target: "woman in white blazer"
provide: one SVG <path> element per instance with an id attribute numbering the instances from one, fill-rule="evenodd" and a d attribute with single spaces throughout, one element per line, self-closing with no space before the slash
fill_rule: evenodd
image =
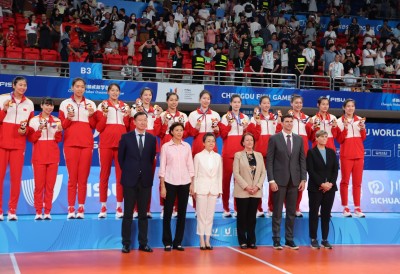
<path id="1" fill-rule="evenodd" d="M 216 200 L 222 195 L 222 157 L 217 153 L 213 151 L 216 144 L 216 137 L 211 133 L 206 133 L 203 137 L 204 150 L 194 156 L 194 169 L 195 173 L 194 180 L 194 193 L 197 204 L 196 208 L 197 218 L 197 233 L 200 237 L 200 250 L 212 250 L 213 248 L 210 243 L 210 238 L 212 231 L 213 220 L 215 211 Z"/>
<path id="2" fill-rule="evenodd" d="M 255 233 L 257 208 L 262 196 L 263 185 L 266 175 L 266 170 L 262 154 L 254 151 L 255 139 L 251 133 L 245 133 L 241 139 L 241 143 L 244 148 L 242 151 L 235 153 L 233 168 L 233 172 L 235 181 L 234 186 L 234 195 L 237 207 L 237 232 L 239 244 L 242 249 L 251 248 L 256 250 L 256 237 Z"/>

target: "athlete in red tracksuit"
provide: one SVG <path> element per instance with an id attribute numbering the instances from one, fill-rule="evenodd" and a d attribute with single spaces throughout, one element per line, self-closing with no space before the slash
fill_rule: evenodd
<path id="1" fill-rule="evenodd" d="M 292 109 L 288 113 L 293 116 L 293 133 L 294 133 L 302 137 L 303 141 L 305 156 L 306 156 L 309 149 L 309 145 L 308 142 L 312 140 L 313 126 L 310 120 L 310 117 L 302 112 L 303 102 L 303 97 L 299 95 L 293 94 L 291 99 L 291 103 Z M 296 217 L 303 217 L 303 216 L 300 210 L 300 204 L 303 192 L 304 191 L 298 191 L 298 197 L 296 205 Z M 280 123 L 277 127 L 277 132 L 280 132 L 282 130 L 282 126 Z"/>
<path id="2" fill-rule="evenodd" d="M 33 143 L 32 163 L 33 167 L 35 184 L 34 195 L 34 205 L 36 212 L 35 220 L 50 220 L 51 218 L 50 212 L 52 207 L 53 194 L 57 176 L 58 167 L 60 159 L 60 153 L 58 144 L 62 139 L 62 130 L 61 121 L 57 118 L 51 115 L 51 114 L 54 109 L 54 101 L 50 98 L 46 96 L 41 103 L 42 113 L 32 118 L 29 122 L 29 129 L 28 140 Z M 44 207 L 44 216 L 42 215 L 43 211 Z"/>
<path id="3" fill-rule="evenodd" d="M 218 113 L 210 109 L 211 97 L 210 91 L 203 90 L 200 94 L 199 98 L 200 102 L 200 106 L 197 110 L 193 111 L 189 114 L 188 121 L 189 121 L 186 125 L 185 130 L 188 132 L 189 136 L 193 136 L 192 149 L 192 155 L 193 157 L 204 149 L 203 136 L 208 132 L 214 133 L 217 138 L 220 135 L 218 123 L 220 122 L 220 117 Z M 195 209 L 195 200 L 193 200 L 193 206 Z M 217 152 L 217 146 L 213 149 Z"/>
<path id="4" fill-rule="evenodd" d="M 185 126 L 188 120 L 188 118 L 186 114 L 178 111 L 177 107 L 178 107 L 179 98 L 178 94 L 172 92 L 166 93 L 166 99 L 168 107 L 166 111 L 162 112 L 159 117 L 158 116 L 154 122 L 154 127 L 155 133 L 161 140 L 161 147 L 166 143 L 172 139 L 172 137 L 169 132 L 170 126 L 175 122 L 180 122 Z M 161 210 L 160 217 L 163 218 L 163 211 L 164 203 L 165 199 L 160 196 L 160 202 Z M 173 217 L 177 217 L 177 197 L 174 204 Z M 183 139 L 187 138 L 188 134 L 186 130 L 184 130 Z"/>
<path id="5" fill-rule="evenodd" d="M 65 130 L 64 135 L 64 152 L 65 160 L 68 172 L 68 213 L 67 218 L 84 218 L 84 206 L 86 198 L 88 175 L 89 177 L 90 169 L 92 162 L 92 155 L 94 142 L 93 137 L 93 130 L 96 126 L 96 117 L 95 112 L 96 106 L 94 102 L 85 98 L 84 95 L 86 82 L 80 78 L 75 78 L 72 83 L 72 87 L 73 95 L 69 98 L 61 102 L 59 112 L 59 117 L 62 122 L 62 126 Z M 78 201 L 79 207 L 75 216 L 75 205 L 77 193 L 78 193 Z"/>
<path id="6" fill-rule="evenodd" d="M 115 214 L 118 219 L 123 217 L 122 205 L 123 197 L 123 189 L 120 183 L 121 171 L 118 161 L 118 147 L 121 136 L 129 130 L 129 125 L 130 109 L 128 105 L 118 99 L 120 94 L 120 86 L 117 84 L 109 84 L 108 91 L 109 99 L 99 104 L 97 110 L 97 123 L 96 128 L 99 133 L 99 149 L 100 171 L 100 197 L 101 209 L 98 215 L 99 218 L 105 218 L 107 215 L 107 208 L 106 206 L 108 190 L 108 184 L 113 160 L 114 160 L 116 181 L 116 195 L 117 205 Z"/>
<path id="7" fill-rule="evenodd" d="M 354 114 L 355 110 L 355 101 L 352 99 L 348 99 L 343 103 L 344 115 L 338 119 L 338 127 L 340 128 L 341 132 L 338 138 L 338 142 L 340 143 L 340 167 L 342 176 L 340 184 L 340 191 L 343 208 L 344 206 L 343 216 L 348 217 L 352 217 L 348 205 L 348 190 L 350 175 L 352 176 L 352 187 L 354 206 L 354 213 L 356 217 L 365 217 L 365 215 L 360 208 L 361 190 L 362 178 L 364 162 L 364 147 L 363 142 L 366 138 L 365 119 L 362 118 Z"/>
<path id="8" fill-rule="evenodd" d="M 330 148 L 336 151 L 336 149 L 334 141 L 338 136 L 340 134 L 340 130 L 337 126 L 337 121 L 336 117 L 328 113 L 329 107 L 329 99 L 326 97 L 322 97 L 318 99 L 317 108 L 318 106 L 319 112 L 309 120 L 313 122 L 313 130 L 312 134 L 313 148 L 318 144 L 316 140 L 315 135 L 318 130 L 325 130 L 328 134 L 328 139 L 326 147 Z"/>
<path id="9" fill-rule="evenodd" d="M 247 115 L 240 113 L 241 103 L 241 99 L 239 95 L 236 94 L 231 96 L 230 101 L 230 111 L 222 117 L 220 124 L 219 122 L 220 134 L 223 140 L 222 158 L 223 162 L 223 174 L 222 185 L 223 189 L 222 194 L 223 209 L 224 207 L 223 217 L 231 217 L 229 205 L 230 193 L 230 184 L 233 171 L 233 166 L 234 156 L 236 152 L 243 150 L 241 142 L 242 137 L 249 123 L 249 119 Z M 236 206 L 235 208 L 234 207 L 236 213 Z"/>
<path id="10" fill-rule="evenodd" d="M 262 96 L 259 100 L 259 107 L 256 108 L 250 123 L 246 131 L 253 134 L 256 140 L 255 151 L 262 153 L 264 160 L 265 165 L 266 163 L 266 154 L 267 154 L 269 138 L 276 133 L 277 126 L 280 122 L 280 117 L 281 113 L 280 110 L 275 114 L 270 111 L 271 104 L 269 96 Z M 269 189 L 268 203 L 268 207 L 267 216 L 272 216 L 272 212 L 273 206 L 272 199 L 273 193 L 271 189 Z M 262 205 L 262 198 L 260 201 L 258 208 L 257 216 L 260 217 L 264 216 Z"/>
<path id="11" fill-rule="evenodd" d="M 27 82 L 25 78 L 21 77 L 16 77 L 12 83 L 13 91 L 9 94 L 0 95 L 0 220 L 4 220 L 2 207 L 3 195 L 3 188 L 6 171 L 9 164 L 10 168 L 10 196 L 8 214 L 8 220 L 17 220 L 16 211 L 20 192 L 22 172 L 24 161 L 24 156 L 26 144 L 26 138 L 28 122 L 34 115 L 34 107 L 33 102 L 24 96 L 27 89 Z"/>
<path id="12" fill-rule="evenodd" d="M 162 112 L 162 108 L 154 104 L 154 108 L 151 104 L 151 102 L 153 95 L 151 88 L 145 88 L 141 90 L 140 97 L 136 100 L 135 105 L 131 110 L 130 127 L 130 132 L 136 128 L 133 117 L 138 112 L 145 112 L 147 115 L 147 122 L 148 120 L 146 132 L 156 136 L 154 128 L 154 123 L 156 119 Z M 151 201 L 151 196 L 148 205 L 147 214 L 148 218 L 152 218 L 152 215 L 150 211 Z M 134 211 L 134 218 L 137 218 L 138 214 L 137 206 L 136 204 Z M 156 159 L 154 159 L 153 168 L 153 178 L 155 173 L 156 165 Z M 158 144 L 156 150 L 159 154 L 160 149 Z"/>

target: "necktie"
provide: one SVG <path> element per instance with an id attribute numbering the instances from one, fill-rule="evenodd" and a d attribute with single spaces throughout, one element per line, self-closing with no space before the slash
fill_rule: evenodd
<path id="1" fill-rule="evenodd" d="M 291 139 L 291 135 L 287 135 L 287 145 L 288 153 L 291 154 L 292 146 Z"/>
<path id="2" fill-rule="evenodd" d="M 140 156 L 142 156 L 142 152 L 144 147 L 143 142 L 142 136 L 143 137 L 144 135 L 143 134 L 139 134 L 139 150 Z"/>

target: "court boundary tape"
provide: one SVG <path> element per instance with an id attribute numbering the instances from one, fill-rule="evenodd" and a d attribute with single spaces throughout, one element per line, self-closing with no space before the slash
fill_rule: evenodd
<path id="1" fill-rule="evenodd" d="M 14 254 L 15 253 L 11 253 L 9 254 L 11 261 L 12 265 L 14 269 L 15 274 L 21 274 L 16 258 Z"/>
<path id="2" fill-rule="evenodd" d="M 229 249 L 233 251 L 237 252 L 250 258 L 268 266 L 283 273 L 287 274 L 291 274 L 291 272 L 289 272 L 270 263 L 252 255 L 246 253 L 235 248 L 231 247 L 226 247 Z"/>

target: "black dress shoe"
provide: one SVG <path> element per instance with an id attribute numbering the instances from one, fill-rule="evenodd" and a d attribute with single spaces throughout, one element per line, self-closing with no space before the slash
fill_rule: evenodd
<path id="1" fill-rule="evenodd" d="M 184 249 L 181 245 L 177 245 L 175 246 L 174 244 L 173 249 L 180 251 L 184 251 Z"/>
<path id="2" fill-rule="evenodd" d="M 251 249 L 257 249 L 257 246 L 255 244 L 251 244 L 247 246 Z"/>
<path id="3" fill-rule="evenodd" d="M 209 245 L 211 246 L 206 246 L 206 249 L 209 250 L 213 250 L 213 246 Z"/>
<path id="4" fill-rule="evenodd" d="M 276 250 L 282 250 L 283 248 L 281 245 L 280 241 L 276 240 L 274 240 L 273 243 L 273 248 Z"/>
<path id="5" fill-rule="evenodd" d="M 152 248 L 150 246 L 146 245 L 147 246 L 139 246 L 139 250 L 141 251 L 148 252 L 153 252 Z"/>
<path id="6" fill-rule="evenodd" d="M 247 249 L 248 248 L 247 244 L 241 244 L 240 247 L 242 249 Z"/>
<path id="7" fill-rule="evenodd" d="M 128 245 L 123 245 L 122 250 L 121 249 L 122 253 L 130 253 L 130 246 Z"/>
<path id="8" fill-rule="evenodd" d="M 294 242 L 293 240 L 290 240 L 285 242 L 285 246 L 289 248 L 294 250 L 298 250 L 299 248 Z"/>
<path id="9" fill-rule="evenodd" d="M 171 251 L 172 250 L 172 246 L 170 245 L 168 245 L 164 247 L 164 251 Z"/>

